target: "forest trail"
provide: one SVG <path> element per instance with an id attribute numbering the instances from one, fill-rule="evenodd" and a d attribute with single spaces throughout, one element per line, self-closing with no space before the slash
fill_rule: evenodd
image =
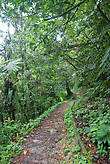
<path id="1" fill-rule="evenodd" d="M 34 132 L 27 136 L 27 140 L 19 146 L 23 147 L 25 153 L 21 153 L 21 155 L 12 160 L 14 161 L 11 163 L 16 164 L 63 164 L 64 162 L 67 163 L 68 159 L 68 153 L 64 154 L 64 151 L 66 147 L 66 127 L 64 124 L 64 113 L 65 111 L 72 102 L 67 102 L 69 103 L 66 103 L 58 105 L 54 111 L 50 113 L 49 117 L 44 119 L 39 126 Z M 73 137 L 73 141 L 72 145 L 74 145 L 75 140 Z"/>

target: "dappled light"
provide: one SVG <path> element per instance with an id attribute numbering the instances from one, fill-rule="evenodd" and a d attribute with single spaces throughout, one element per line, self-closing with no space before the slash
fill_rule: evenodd
<path id="1" fill-rule="evenodd" d="M 60 163 L 85 163 L 106 164 L 110 163 L 110 11 L 110 4 L 108 0 L 46 0 L 48 1 L 40 0 L 24 0 L 0 1 L 0 145 L 0 163 L 7 164 L 14 163 L 18 164 L 18 161 L 23 164 L 28 163 L 42 163 L 44 164 L 51 163 L 55 164 Z"/>

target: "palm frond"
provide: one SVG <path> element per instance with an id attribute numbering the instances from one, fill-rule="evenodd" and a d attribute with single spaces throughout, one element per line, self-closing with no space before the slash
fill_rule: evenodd
<path id="1" fill-rule="evenodd" d="M 5 62 L 1 65 L 1 69 L 0 67 L 2 74 L 4 72 L 13 73 L 19 70 L 20 66 L 22 62 L 21 63 L 21 59 L 16 59 L 18 60 L 13 60 L 9 61 L 11 60 Z"/>

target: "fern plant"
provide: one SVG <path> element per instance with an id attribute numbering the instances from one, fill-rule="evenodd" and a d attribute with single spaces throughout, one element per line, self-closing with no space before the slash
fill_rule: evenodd
<path id="1" fill-rule="evenodd" d="M 21 59 L 16 59 L 18 60 L 8 60 L 2 63 L 0 69 L 1 75 L 3 75 L 5 73 L 9 74 L 14 73 L 20 69 L 20 65 L 22 64 Z"/>
<path id="2" fill-rule="evenodd" d="M 97 77 L 98 79 L 101 75 L 102 74 L 106 74 L 106 79 L 109 80 L 110 78 L 110 71 L 109 73 L 110 67 L 110 46 L 102 59 L 100 66 L 100 68 L 101 68 Z"/>

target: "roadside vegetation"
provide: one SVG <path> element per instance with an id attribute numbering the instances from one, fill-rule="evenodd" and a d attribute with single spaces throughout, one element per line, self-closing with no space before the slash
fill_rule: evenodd
<path id="1" fill-rule="evenodd" d="M 110 158 L 110 78 L 110 13 L 110 4 L 108 0 L 37 0 L 39 1 L 33 0 L 8 0 L 0 2 L 0 20 L 5 23 L 7 27 L 7 31 L 5 33 L 4 29 L 0 29 L 0 37 L 2 41 L 0 44 L 0 144 L 0 161 L 10 159 L 13 154 L 19 154 L 19 148 L 16 148 L 17 144 L 22 140 L 21 136 L 31 131 L 34 127 L 38 126 L 39 120 L 51 107 L 68 99 L 74 99 L 77 92 L 79 92 L 81 96 L 75 103 L 73 109 L 73 116 L 80 134 L 83 139 L 86 135 L 89 138 L 91 151 L 94 144 L 97 149 L 96 161 L 100 158 L 105 162 L 109 162 Z M 14 31 L 11 35 L 11 26 L 13 26 Z"/>

